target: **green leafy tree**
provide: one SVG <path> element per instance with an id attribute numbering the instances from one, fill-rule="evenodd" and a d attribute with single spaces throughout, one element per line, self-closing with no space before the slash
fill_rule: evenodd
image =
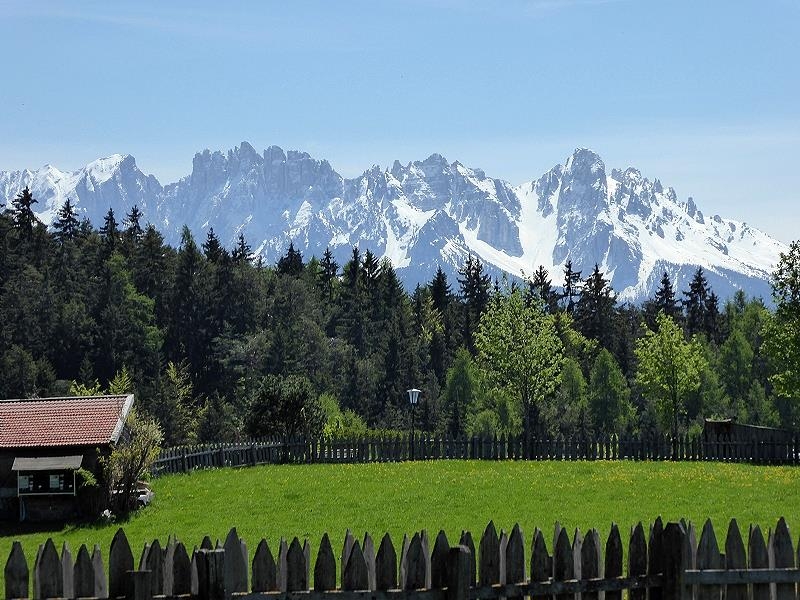
<path id="1" fill-rule="evenodd" d="M 780 255 L 780 260 L 772 278 L 773 295 L 776 303 L 776 310 L 774 316 L 766 322 L 764 329 L 765 337 L 765 350 L 769 357 L 774 371 L 769 380 L 778 396 L 794 400 L 800 399 L 800 241 L 793 241 L 790 245 L 789 251 Z"/>
<path id="2" fill-rule="evenodd" d="M 691 392 L 697 390 L 701 383 L 700 374 L 708 366 L 701 344 L 695 339 L 686 342 L 683 332 L 671 318 L 661 313 L 657 317 L 658 333 L 648 330 L 637 343 L 636 354 L 638 361 L 637 381 L 649 399 L 655 403 L 664 428 L 670 428 L 674 437 L 678 435 L 680 421 L 685 410 L 687 395 Z"/>
<path id="3" fill-rule="evenodd" d="M 134 494 L 137 482 L 147 473 L 160 454 L 162 439 L 162 432 L 155 420 L 139 414 L 136 409 L 132 407 L 125 424 L 127 434 L 124 441 L 114 447 L 111 453 L 103 462 L 105 479 L 112 509 L 115 514 L 127 514 L 133 507 Z"/>
<path id="4" fill-rule="evenodd" d="M 617 362 L 611 353 L 605 349 L 601 349 L 592 366 L 590 373 L 589 402 L 592 419 L 598 432 L 620 434 L 630 427 L 635 417 L 635 411 L 630 402 L 630 388 Z"/>
<path id="5" fill-rule="evenodd" d="M 538 410 L 545 398 L 554 393 L 560 381 L 563 347 L 561 341 L 556 332 L 552 316 L 545 313 L 540 304 L 527 304 L 518 290 L 507 294 L 495 294 L 481 319 L 475 337 L 478 362 L 485 375 L 485 380 L 515 396 L 520 402 L 526 443 L 529 443 L 535 427 L 539 427 Z"/>
<path id="6" fill-rule="evenodd" d="M 579 363 L 572 358 L 566 357 L 563 362 L 560 383 L 553 397 L 546 399 L 543 405 L 542 418 L 547 433 L 552 436 L 561 435 L 567 436 L 586 435 L 590 434 L 593 429 L 587 394 L 587 385 Z"/>
<path id="7" fill-rule="evenodd" d="M 466 431 L 467 413 L 477 404 L 479 392 L 479 375 L 468 350 L 462 348 L 457 351 L 453 364 L 447 372 L 445 387 L 442 394 L 441 408 L 442 428 L 444 432 L 454 437 L 462 436 Z"/>
<path id="8" fill-rule="evenodd" d="M 292 435 L 303 434 L 306 438 L 315 439 L 321 435 L 325 424 L 325 413 L 308 377 L 293 375 L 283 378 L 271 375 L 263 379 L 252 400 L 247 422 L 248 433 L 255 438 L 270 435 Z"/>

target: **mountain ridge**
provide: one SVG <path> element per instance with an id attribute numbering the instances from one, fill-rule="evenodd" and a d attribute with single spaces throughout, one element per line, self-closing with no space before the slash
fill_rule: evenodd
<path id="1" fill-rule="evenodd" d="M 606 273 L 621 300 L 639 301 L 651 295 L 666 270 L 679 290 L 697 267 L 703 267 L 717 294 L 724 297 L 741 288 L 752 295 L 769 298 L 769 276 L 785 245 L 747 224 L 715 215 L 707 218 L 690 197 L 681 201 L 673 188 L 647 178 L 635 167 L 608 171 L 599 154 L 582 147 L 541 176 L 516 186 L 437 154 L 404 165 L 397 160 L 389 167 L 373 166 L 354 178 L 344 178 L 326 159 L 318 159 L 305 152 L 272 146 L 259 153 L 247 141 L 225 152 L 205 150 L 194 155 L 191 173 L 167 185 L 140 171 L 132 155 L 118 154 L 95 160 L 73 173 L 47 165 L 36 171 L 0 171 L 0 196 L 6 205 L 27 184 L 39 202 L 39 218 L 48 226 L 68 196 L 80 212 L 98 226 L 110 206 L 121 216 L 135 204 L 164 233 L 166 241 L 177 245 L 184 223 L 197 238 L 204 238 L 210 226 L 229 248 L 242 233 L 257 254 L 274 263 L 291 241 L 306 256 L 320 256 L 328 246 L 340 264 L 347 260 L 352 246 L 357 244 L 391 260 L 406 285 L 428 282 L 439 264 L 453 280 L 468 253 L 478 255 L 492 275 L 529 276 L 540 264 L 546 267 L 557 285 L 567 259 L 586 276 L 596 263 Z"/>

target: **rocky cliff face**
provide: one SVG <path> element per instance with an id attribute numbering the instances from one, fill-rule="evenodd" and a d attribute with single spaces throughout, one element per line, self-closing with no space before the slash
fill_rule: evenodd
<path id="1" fill-rule="evenodd" d="M 675 191 L 647 178 L 634 168 L 607 171 L 599 155 L 582 148 L 539 178 L 516 187 L 438 155 L 404 165 L 396 161 L 389 169 L 373 167 L 354 179 L 343 179 L 327 161 L 274 146 L 259 153 L 247 142 L 225 153 L 204 151 L 195 156 L 191 174 L 164 187 L 153 177 L 140 172 L 131 156 L 113 155 L 69 174 L 48 166 L 36 171 L 0 172 L 0 196 L 8 203 L 27 184 L 39 201 L 40 218 L 48 224 L 68 196 L 97 225 L 110 206 L 121 216 L 135 204 L 163 230 L 168 241 L 177 245 L 184 223 L 201 241 L 211 226 L 229 247 L 244 233 L 253 250 L 274 263 L 291 241 L 308 257 L 321 254 L 329 246 L 340 263 L 348 259 L 351 247 L 357 244 L 391 260 L 407 285 L 429 281 L 439 264 L 454 278 L 468 253 L 477 254 L 492 273 L 519 276 L 544 264 L 558 285 L 566 260 L 588 275 L 596 262 L 609 276 L 621 299 L 636 301 L 651 295 L 665 269 L 680 285 L 701 265 L 722 298 L 741 286 L 752 294 L 769 296 L 768 277 L 784 245 L 745 224 L 715 216 L 706 218 L 691 198 L 681 202 Z"/>

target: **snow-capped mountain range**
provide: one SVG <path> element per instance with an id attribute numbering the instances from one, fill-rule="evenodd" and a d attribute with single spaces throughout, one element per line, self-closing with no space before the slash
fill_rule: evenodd
<path id="1" fill-rule="evenodd" d="M 292 241 L 305 257 L 320 256 L 328 246 L 341 265 L 348 259 L 353 244 L 390 259 L 407 286 L 430 281 L 438 264 L 447 272 L 455 288 L 457 272 L 469 253 L 478 256 L 493 275 L 529 276 L 540 264 L 548 269 L 555 285 L 560 284 L 567 259 L 587 277 L 596 263 L 607 275 L 621 300 L 640 301 L 652 294 L 665 270 L 681 291 L 698 266 L 702 266 L 714 291 L 723 299 L 741 287 L 751 294 L 770 298 L 769 277 L 786 245 L 742 222 L 701 213 L 691 197 L 681 201 L 674 190 L 644 176 L 635 168 L 608 171 L 598 155 L 587 149 L 578 149 L 564 162 L 535 180 L 516 186 L 435 154 L 424 160 L 385 169 L 375 166 L 351 180 L 340 176 L 327 161 L 273 146 L 260 154 L 247 142 L 225 153 L 204 151 L 195 155 L 191 174 L 164 187 L 154 176 L 142 173 L 131 155 L 115 155 L 95 161 L 72 173 L 47 165 L 36 171 L 0 171 L 0 201 L 8 204 L 27 185 L 37 200 L 38 217 L 51 225 L 60 206 L 70 197 L 80 213 L 99 226 L 110 207 L 120 222 L 134 204 L 163 232 L 167 241 L 178 245 L 183 225 L 187 225 L 200 243 L 210 227 L 229 248 L 243 232 L 250 246 L 268 262 L 275 262 Z"/>

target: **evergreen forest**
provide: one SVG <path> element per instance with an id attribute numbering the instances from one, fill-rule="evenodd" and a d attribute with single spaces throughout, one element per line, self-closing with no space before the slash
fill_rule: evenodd
<path id="1" fill-rule="evenodd" d="M 25 188 L 0 217 L 0 398 L 46 397 L 122 390 L 135 392 L 137 408 L 160 422 L 167 446 L 277 435 L 336 436 L 383 434 L 415 428 L 446 435 L 573 435 L 579 433 L 700 433 L 704 418 L 732 418 L 739 422 L 795 430 L 800 428 L 800 245 L 794 241 L 773 274 L 774 298 L 768 303 L 740 292 L 730 299 L 719 299 L 698 267 L 687 290 L 675 290 L 666 272 L 655 295 L 640 306 L 619 302 L 600 267 L 581 272 L 568 261 L 563 272 L 550 274 L 541 266 L 526 280 L 492 280 L 477 257 L 467 256 L 454 282 L 440 268 L 426 284 L 406 291 L 390 262 L 355 246 L 346 264 L 337 264 L 328 250 L 320 257 L 304 257 L 291 244 L 276 264 L 263 264 L 241 235 L 235 247 L 225 248 L 212 229 L 199 241 L 185 227 L 178 249 L 165 244 L 162 234 L 134 207 L 124 216 L 109 210 L 100 229 L 80 217 L 68 200 L 49 229 L 35 218 L 35 197 Z M 420 402 L 411 414 L 406 389 L 420 388 Z"/>

